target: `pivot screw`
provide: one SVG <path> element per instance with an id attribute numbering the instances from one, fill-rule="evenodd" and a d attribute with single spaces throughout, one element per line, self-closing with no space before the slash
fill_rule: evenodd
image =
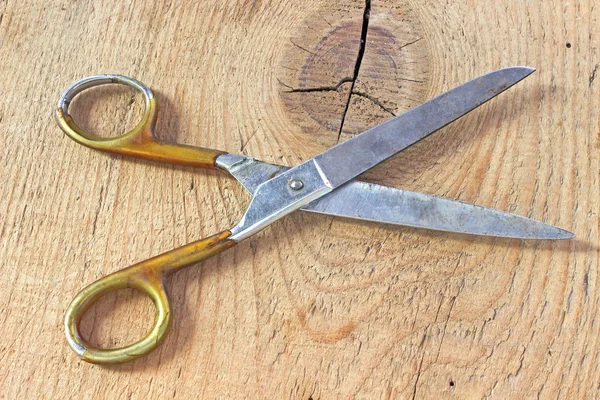
<path id="1" fill-rule="evenodd" d="M 298 191 L 302 189 L 304 185 L 304 184 L 300 179 L 294 178 L 290 180 L 288 184 L 291 189 L 295 191 Z"/>

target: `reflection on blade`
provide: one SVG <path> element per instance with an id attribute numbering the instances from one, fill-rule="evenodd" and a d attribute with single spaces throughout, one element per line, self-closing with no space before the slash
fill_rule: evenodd
<path id="1" fill-rule="evenodd" d="M 337 216 L 407 226 L 469 234 L 528 239 L 568 239 L 574 237 L 572 233 L 540 222 L 516 215 L 448 199 L 357 181 L 352 181 L 333 192 L 304 206 L 301 210 Z M 228 171 L 252 194 L 260 184 L 289 169 L 288 167 L 265 163 L 248 157 L 228 154 L 219 156 L 217 164 Z"/>

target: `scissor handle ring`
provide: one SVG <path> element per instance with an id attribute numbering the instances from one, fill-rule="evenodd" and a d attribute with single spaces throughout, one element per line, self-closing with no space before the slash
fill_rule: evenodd
<path id="1" fill-rule="evenodd" d="M 81 144 L 97 149 L 114 151 L 118 148 L 124 146 L 130 147 L 136 144 L 142 144 L 149 141 L 154 141 L 153 132 L 157 113 L 156 100 L 151 90 L 142 83 L 132 78 L 120 75 L 110 74 L 102 74 L 84 78 L 72 84 L 62 95 L 59 100 L 55 116 L 60 127 L 70 138 Z M 87 89 L 106 84 L 122 84 L 133 88 L 141 92 L 144 96 L 145 108 L 142 119 L 130 132 L 114 137 L 100 137 L 86 132 L 76 124 L 72 117 L 68 112 L 69 105 L 76 95 Z"/>
<path id="2" fill-rule="evenodd" d="M 163 279 L 166 274 L 215 256 L 223 251 L 236 245 L 236 241 L 231 239 L 232 232 L 227 230 L 203 239 L 188 244 L 149 259 L 99 279 L 79 292 L 68 307 L 65 317 L 64 326 L 67 340 L 70 346 L 79 357 L 88 362 L 99 364 L 120 363 L 134 360 L 150 352 L 162 343 L 170 330 L 172 314 Z M 154 326 L 147 335 L 137 342 L 121 348 L 107 349 L 98 348 L 84 339 L 80 334 L 79 325 L 87 310 L 105 294 L 124 288 L 133 288 L 141 291 L 152 299 L 156 308 L 156 314 Z"/>
<path id="3" fill-rule="evenodd" d="M 91 284 L 85 288 L 73 299 L 66 312 L 64 324 L 67 341 L 75 353 L 84 360 L 91 363 L 99 364 L 128 362 L 136 359 L 148 353 L 160 345 L 166 337 L 171 327 L 172 315 L 168 298 L 164 286 L 162 273 L 147 267 L 142 263 L 109 275 Z M 123 347 L 110 349 L 99 348 L 90 343 L 81 336 L 79 329 L 79 325 L 87 310 L 97 301 L 106 294 L 125 288 L 134 288 L 149 296 L 155 305 L 156 311 L 154 326 L 141 340 Z"/>
<path id="4" fill-rule="evenodd" d="M 58 125 L 70 138 L 78 143 L 94 149 L 118 154 L 171 163 L 210 169 L 216 168 L 215 164 L 216 158 L 225 152 L 199 147 L 164 143 L 156 139 L 154 135 L 154 129 L 157 117 L 157 103 L 152 91 L 139 81 L 125 76 L 108 74 L 92 76 L 82 79 L 71 85 L 61 96 L 55 114 Z M 86 132 L 77 125 L 68 111 L 69 105 L 76 95 L 89 88 L 101 85 L 114 83 L 126 85 L 140 91 L 144 95 L 145 109 L 141 121 L 130 131 L 119 136 L 111 137 L 100 137 Z"/>

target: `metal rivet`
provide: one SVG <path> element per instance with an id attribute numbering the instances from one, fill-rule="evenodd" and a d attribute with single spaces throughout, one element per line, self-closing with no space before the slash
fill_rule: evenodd
<path id="1" fill-rule="evenodd" d="M 304 185 L 304 183 L 300 180 L 296 178 L 294 178 L 290 180 L 288 184 L 291 189 L 297 191 L 302 189 Z"/>

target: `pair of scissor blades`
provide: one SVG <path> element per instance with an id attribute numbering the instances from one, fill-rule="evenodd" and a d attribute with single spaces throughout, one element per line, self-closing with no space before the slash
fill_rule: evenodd
<path id="1" fill-rule="evenodd" d="M 254 159 L 196 147 L 161 143 L 153 136 L 156 119 L 156 102 L 151 91 L 138 81 L 118 75 L 100 75 L 77 81 L 62 96 L 56 112 L 57 121 L 64 132 L 79 143 L 100 150 L 149 159 L 207 168 L 220 168 L 232 174 L 252 195 L 252 200 L 240 222 L 233 228 L 177 248 L 106 276 L 84 288 L 69 305 L 65 318 L 65 331 L 69 345 L 84 360 L 96 363 L 109 363 L 130 361 L 150 352 L 164 340 L 171 326 L 172 316 L 164 279 L 167 274 L 214 256 L 256 233 L 282 217 L 298 209 L 332 215 L 462 233 L 529 239 L 565 239 L 573 237 L 570 232 L 516 215 L 451 200 L 358 181 L 354 178 L 476 108 L 531 74 L 534 69 L 523 67 L 513 67 L 495 71 L 470 81 L 357 136 L 333 147 L 293 168 L 289 168 L 266 163 Z M 127 346 L 114 349 L 99 349 L 80 335 L 79 324 L 86 310 L 103 295 L 122 288 L 134 288 L 142 291 L 152 298 L 157 310 L 154 326 L 144 338 Z M 99 138 L 86 132 L 76 125 L 68 112 L 69 103 L 81 90 L 104 83 L 122 83 L 143 91 L 146 104 L 146 112 L 141 122 L 130 132 L 114 138 Z"/>
<path id="2" fill-rule="evenodd" d="M 253 231 L 252 224 L 277 218 L 300 207 L 304 211 L 398 225 L 467 234 L 524 239 L 567 239 L 575 236 L 568 231 L 521 216 L 454 200 L 353 180 L 357 176 L 494 97 L 532 73 L 535 69 L 524 67 L 513 67 L 496 71 L 475 79 L 328 150 L 316 157 L 294 168 L 271 164 L 245 156 L 229 154 L 220 155 L 216 160 L 216 165 L 232 174 L 254 198 L 245 218 L 234 232 L 234 237 L 242 238 Z M 277 175 L 283 175 L 269 183 L 265 183 Z M 301 185 L 300 190 L 294 190 L 292 185 Z"/>

